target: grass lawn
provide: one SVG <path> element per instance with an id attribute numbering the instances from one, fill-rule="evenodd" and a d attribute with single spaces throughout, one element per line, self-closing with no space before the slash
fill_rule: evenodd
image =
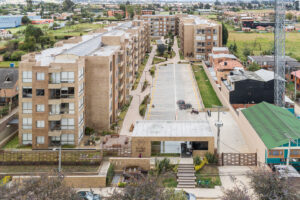
<path id="1" fill-rule="evenodd" d="M 142 63 L 139 67 L 138 69 L 137 76 L 133 85 L 133 90 L 135 90 L 137 88 L 141 78 L 143 72 L 145 68 L 147 62 L 149 58 L 149 56 L 147 53 Z"/>
<path id="2" fill-rule="evenodd" d="M 166 51 L 164 52 L 164 56 L 162 57 L 166 57 L 171 58 L 175 57 L 175 55 L 176 55 L 174 51 L 172 49 L 171 54 L 168 54 L 168 51 Z"/>
<path id="3" fill-rule="evenodd" d="M 162 183 L 164 187 L 172 188 L 176 188 L 177 186 L 177 181 L 176 174 L 172 174 L 168 175 L 168 177 L 164 178 L 163 177 Z"/>
<path id="4" fill-rule="evenodd" d="M 26 172 L 49 172 L 49 173 L 57 171 L 58 165 L 12 165 L 8 166 L 0 166 L 0 171 L 3 173 L 7 173 Z M 97 171 L 99 167 L 98 165 L 75 165 L 69 166 L 71 165 L 62 165 L 62 171 L 67 173 L 70 172 L 97 172 Z"/>
<path id="5" fill-rule="evenodd" d="M 261 55 L 263 51 L 265 51 L 272 50 L 274 45 L 274 34 L 272 33 L 253 33 L 255 32 L 250 33 L 236 32 L 230 28 L 228 25 L 229 35 L 227 46 L 229 47 L 229 45 L 234 43 L 235 40 L 237 47 L 237 55 L 240 59 L 245 61 L 246 57 L 243 55 L 243 51 L 246 47 L 252 51 L 254 55 Z M 286 55 L 290 56 L 295 59 L 300 60 L 300 39 L 299 41 L 300 33 L 298 32 L 286 32 Z"/>
<path id="6" fill-rule="evenodd" d="M 121 111 L 118 117 L 118 121 L 117 124 L 118 122 L 118 127 L 120 127 L 120 129 L 121 129 L 123 122 L 127 112 L 132 100 L 132 96 L 131 96 L 129 101 L 130 102 L 123 106 L 123 108 L 121 110 Z"/>
<path id="7" fill-rule="evenodd" d="M 197 82 L 203 103 L 205 107 L 206 108 L 210 108 L 214 105 L 218 106 L 222 106 L 222 105 L 215 92 L 204 70 L 202 66 L 196 65 L 192 65 L 193 73 L 194 71 L 195 78 Z"/>
<path id="8" fill-rule="evenodd" d="M 180 50 L 179 52 L 180 56 L 180 60 L 184 60 L 184 56 L 182 52 Z"/>
<path id="9" fill-rule="evenodd" d="M 152 64 L 156 64 L 166 61 L 166 60 L 161 58 L 155 57 L 154 56 Z"/>
<path id="10" fill-rule="evenodd" d="M 29 146 L 19 146 L 18 137 L 18 135 L 17 135 L 11 139 L 4 147 L 1 148 L 4 149 L 17 149 L 15 148 L 20 149 L 30 149 L 33 147 Z"/>
<path id="11" fill-rule="evenodd" d="M 221 181 L 220 179 L 218 167 L 215 165 L 205 165 L 204 167 L 197 172 L 196 173 L 196 178 L 197 186 L 199 187 L 210 188 L 214 188 L 214 186 L 219 186 L 221 185 Z M 200 185 L 199 183 L 200 180 Z"/>
<path id="12" fill-rule="evenodd" d="M 0 62 L 0 68 L 6 68 L 10 67 L 10 64 L 13 63 L 14 63 L 15 67 L 18 67 L 19 65 L 19 61 L 4 61 Z"/>

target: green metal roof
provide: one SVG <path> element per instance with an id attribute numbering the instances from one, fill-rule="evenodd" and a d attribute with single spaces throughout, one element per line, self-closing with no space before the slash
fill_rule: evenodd
<path id="1" fill-rule="evenodd" d="M 264 102 L 253 106 L 242 110 L 243 113 L 264 143 L 269 150 L 273 148 L 278 147 L 289 142 L 289 140 L 285 134 L 285 133 L 290 137 L 294 139 L 300 139 L 300 122 L 291 112 L 284 108 L 283 108 Z"/>

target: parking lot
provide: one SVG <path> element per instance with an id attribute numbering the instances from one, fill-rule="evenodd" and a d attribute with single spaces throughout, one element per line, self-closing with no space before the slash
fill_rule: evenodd
<path id="1" fill-rule="evenodd" d="M 195 114 L 191 114 L 191 109 L 185 110 L 180 110 L 177 104 L 177 100 L 183 100 L 187 103 L 191 104 L 193 108 L 197 110 L 201 109 L 201 101 L 199 96 L 198 89 L 193 78 L 192 70 L 188 64 L 169 64 L 166 66 L 161 66 L 157 67 L 156 73 L 156 77 L 154 81 L 154 86 L 152 89 L 152 100 L 146 114 L 146 119 L 151 120 L 194 120 L 205 119 L 205 115 L 201 114 L 197 115 Z"/>

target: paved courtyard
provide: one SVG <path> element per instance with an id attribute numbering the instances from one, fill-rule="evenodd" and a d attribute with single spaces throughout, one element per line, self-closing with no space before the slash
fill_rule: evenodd
<path id="1" fill-rule="evenodd" d="M 183 100 L 187 103 L 191 103 L 192 107 L 198 110 L 202 108 L 199 94 L 193 76 L 190 65 L 188 64 L 167 64 L 167 66 L 158 66 L 156 76 L 152 90 L 152 100 L 146 114 L 146 120 L 196 120 L 203 119 L 203 116 L 199 115 L 191 115 L 191 109 L 187 110 L 180 110 L 177 104 L 177 100 Z"/>

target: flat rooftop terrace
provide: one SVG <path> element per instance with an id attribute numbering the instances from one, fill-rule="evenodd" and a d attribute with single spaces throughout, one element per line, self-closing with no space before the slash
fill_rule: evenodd
<path id="1" fill-rule="evenodd" d="M 196 137 L 194 138 L 203 137 L 213 137 L 213 134 L 210 126 L 208 122 L 209 121 L 204 120 L 198 121 L 193 121 L 165 120 L 167 121 L 159 120 L 145 120 L 143 121 L 137 121 L 133 132 L 132 137 L 174 137 L 172 138 L 179 137 Z"/>

